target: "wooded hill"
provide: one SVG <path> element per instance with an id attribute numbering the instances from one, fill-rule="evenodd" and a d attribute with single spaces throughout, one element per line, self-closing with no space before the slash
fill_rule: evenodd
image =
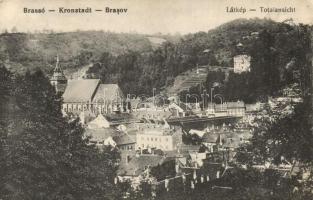
<path id="1" fill-rule="evenodd" d="M 67 75 L 88 64 L 94 65 L 88 71 L 87 76 L 91 78 L 100 78 L 105 83 L 119 83 L 124 93 L 141 94 L 152 94 L 152 88 L 157 88 L 157 93 L 172 85 L 176 76 L 199 65 L 233 67 L 232 57 L 239 53 L 235 46 L 240 42 L 244 45 L 244 51 L 252 56 L 252 65 L 253 77 L 257 76 L 261 78 L 243 94 L 239 92 L 245 84 L 238 84 L 229 90 L 235 94 L 225 94 L 231 99 L 240 99 L 252 90 L 263 91 L 253 96 L 248 101 L 254 101 L 258 95 L 266 94 L 270 85 L 260 88 L 263 83 L 269 84 L 274 80 L 274 88 L 270 89 L 269 94 L 272 94 L 285 84 L 287 74 L 283 71 L 287 64 L 291 62 L 289 67 L 299 69 L 305 66 L 305 57 L 310 50 L 305 26 L 294 26 L 265 19 L 255 19 L 238 19 L 224 24 L 207 32 L 201 32 L 180 36 L 161 35 L 151 36 L 139 34 L 113 33 L 109 32 L 93 31 L 41 34 L 7 33 L 0 35 L 0 61 L 12 70 L 24 71 L 38 67 L 48 74 L 52 71 L 55 61 L 55 55 L 59 55 L 62 67 L 68 71 Z M 150 37 L 165 39 L 167 41 L 156 45 L 152 43 Z M 209 79 L 205 87 L 209 88 L 214 78 Z M 259 36 L 252 36 L 256 31 Z M 295 82 L 292 77 L 289 82 Z M 251 82 L 242 80 L 243 83 Z"/>

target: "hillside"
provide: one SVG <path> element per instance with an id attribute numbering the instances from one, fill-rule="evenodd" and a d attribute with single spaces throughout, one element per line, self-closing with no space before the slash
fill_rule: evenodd
<path id="1" fill-rule="evenodd" d="M 70 71 L 70 73 L 83 66 L 99 59 L 99 58 L 103 52 L 110 52 L 111 54 L 116 56 L 128 51 L 131 50 L 142 53 L 151 51 L 152 47 L 151 43 L 145 35 L 139 34 L 116 33 L 97 31 L 84 31 L 82 32 L 56 33 L 38 33 L 34 34 L 26 33 L 5 33 L 0 35 L 0 61 L 13 71 L 23 72 L 27 69 L 32 70 L 36 68 L 39 68 L 46 72 L 51 72 L 55 62 L 55 58 L 57 54 L 59 55 L 61 64 L 63 68 Z"/>
<path id="2" fill-rule="evenodd" d="M 180 96 L 185 99 L 186 89 L 184 83 L 188 84 L 190 92 L 194 93 L 200 96 L 200 88 L 209 90 L 213 87 L 215 82 L 221 83 L 219 87 L 214 90 L 217 93 L 222 94 L 225 100 L 232 101 L 243 100 L 248 103 L 266 100 L 270 96 L 278 96 L 282 95 L 282 90 L 295 83 L 303 96 L 309 92 L 310 84 L 310 74 L 309 70 L 310 62 L 309 56 L 311 51 L 310 42 L 310 27 L 302 24 L 290 26 L 289 24 L 273 22 L 268 20 L 263 20 L 255 19 L 253 20 L 236 20 L 223 25 L 207 33 L 200 34 L 196 38 L 193 34 L 191 37 L 200 44 L 208 45 L 201 48 L 207 52 L 213 54 L 217 64 L 221 70 L 229 68 L 233 66 L 232 59 L 234 55 L 243 54 L 247 54 L 252 57 L 251 64 L 249 73 L 236 74 L 231 71 L 227 76 L 227 82 L 224 78 L 225 76 L 218 70 L 209 71 L 203 87 L 199 87 L 194 84 L 189 83 L 193 76 L 193 71 L 182 73 L 175 78 L 174 85 L 168 89 L 174 89 L 181 92 Z M 240 43 L 241 47 L 236 46 Z M 211 41 L 209 38 L 215 38 Z M 200 59 L 197 63 L 201 63 Z M 184 79 L 184 81 L 179 80 Z"/>
<path id="3" fill-rule="evenodd" d="M 67 33 L 31 34 L 17 33 L 0 35 L 0 61 L 13 70 L 21 72 L 39 67 L 49 75 L 53 69 L 55 56 L 59 54 L 62 66 L 66 71 L 68 77 L 80 75 L 85 71 L 88 78 L 99 78 L 105 83 L 119 83 L 124 93 L 152 95 L 152 91 L 155 87 L 157 93 L 165 90 L 174 93 L 182 91 L 188 87 L 192 87 L 205 80 L 205 88 L 211 87 L 212 80 L 205 78 L 206 72 L 201 73 L 200 80 L 195 73 L 196 66 L 219 66 L 225 69 L 233 66 L 232 56 L 240 53 L 236 47 L 237 43 L 242 43 L 244 52 L 252 55 L 251 67 L 253 72 L 247 77 L 231 75 L 229 83 L 223 82 L 225 95 L 228 99 L 244 99 L 252 91 L 258 92 L 250 97 L 248 101 L 255 101 L 258 95 L 272 95 L 284 85 L 297 81 L 289 76 L 291 72 L 286 72 L 285 67 L 287 63 L 292 63 L 292 71 L 298 70 L 301 76 L 306 73 L 298 69 L 306 67 L 306 55 L 310 50 L 305 26 L 292 26 L 266 19 L 259 19 L 239 19 L 231 21 L 207 32 L 200 32 L 181 36 L 177 35 L 152 35 L 117 33 L 94 31 L 90 31 Z M 239 80 L 241 84 L 234 84 Z M 242 84 L 249 82 L 249 86 Z M 237 92 L 240 90 L 246 93 Z"/>
<path id="4" fill-rule="evenodd" d="M 208 74 L 208 70 L 207 66 L 200 66 L 202 67 L 194 68 L 192 69 L 182 73 L 175 77 L 174 83 L 170 86 L 165 89 L 167 89 L 167 93 L 171 96 L 172 95 L 179 94 L 180 92 L 188 90 L 193 87 L 196 87 L 201 84 L 205 82 L 206 82 L 207 74 Z"/>

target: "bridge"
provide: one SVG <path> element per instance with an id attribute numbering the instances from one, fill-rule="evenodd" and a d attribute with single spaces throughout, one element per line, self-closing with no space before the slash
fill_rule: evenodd
<path id="1" fill-rule="evenodd" d="M 189 124 L 200 122 L 201 123 L 206 122 L 225 121 L 235 121 L 240 119 L 243 117 L 231 116 L 226 116 L 212 117 L 202 116 L 204 117 L 192 116 L 188 116 L 186 117 L 180 117 L 170 118 L 166 119 L 167 123 L 174 124 L 178 123 Z M 110 124 L 114 126 L 122 124 L 141 123 L 143 118 L 142 119 L 136 118 L 122 118 L 120 119 L 111 119 L 109 120 Z"/>
<path id="2" fill-rule="evenodd" d="M 169 123 L 187 123 L 204 122 L 216 121 L 223 120 L 238 120 L 242 118 L 243 117 L 233 116 L 225 116 L 213 117 L 209 117 L 203 116 L 205 117 L 192 116 L 188 116 L 186 117 L 182 117 L 170 118 L 166 120 Z"/>
<path id="3" fill-rule="evenodd" d="M 110 125 L 112 126 L 116 126 L 122 124 L 126 124 L 137 123 L 141 122 L 140 119 L 120 119 L 118 120 L 114 120 L 110 121 Z"/>

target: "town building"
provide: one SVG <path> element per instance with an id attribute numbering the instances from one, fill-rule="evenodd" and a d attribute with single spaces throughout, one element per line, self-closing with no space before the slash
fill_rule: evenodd
<path id="1" fill-rule="evenodd" d="M 178 129 L 173 129 L 169 128 L 167 129 L 163 127 L 157 127 L 153 125 L 148 126 L 144 128 L 140 128 L 140 129 L 137 133 L 136 142 L 137 140 L 137 149 L 149 149 L 153 148 L 160 149 L 163 151 L 170 151 L 177 150 L 178 146 L 182 144 L 182 130 L 177 128 Z"/>
<path id="2" fill-rule="evenodd" d="M 245 114 L 245 103 L 242 101 L 238 101 L 236 102 L 226 102 L 224 106 L 226 106 L 226 108 L 228 116 L 232 116 L 243 117 Z"/>
<path id="3" fill-rule="evenodd" d="M 120 132 L 112 128 L 94 129 L 86 128 L 85 131 L 85 135 L 86 137 L 90 137 L 89 142 L 90 144 L 94 144 L 99 147 L 101 148 L 103 146 L 109 146 L 116 147 L 117 145 L 113 138 L 121 134 Z"/>
<path id="4" fill-rule="evenodd" d="M 116 145 L 120 150 L 135 151 L 136 145 L 136 138 L 139 136 L 134 135 L 126 134 L 128 133 L 124 133 L 115 137 L 113 137 L 113 139 L 116 143 Z"/>
<path id="5" fill-rule="evenodd" d="M 190 114 L 191 113 L 191 109 L 189 105 L 181 102 L 179 103 L 171 102 L 168 107 L 169 111 L 171 112 L 173 117 L 184 117 Z"/>
<path id="6" fill-rule="evenodd" d="M 221 142 L 220 140 L 221 138 L 219 133 L 213 132 L 207 132 L 207 133 L 203 135 L 202 140 L 202 144 L 207 148 L 209 152 L 213 152 L 216 151 Z"/>
<path id="7" fill-rule="evenodd" d="M 234 73 L 239 73 L 239 74 L 243 72 L 248 72 L 250 71 L 251 57 L 251 56 L 244 54 L 242 55 L 238 55 L 234 56 L 233 60 L 234 64 Z"/>
<path id="8" fill-rule="evenodd" d="M 140 181 L 146 180 L 149 178 L 149 174 L 152 168 L 154 167 L 162 164 L 166 158 L 163 156 L 147 154 L 149 155 L 142 154 L 140 155 L 133 152 L 125 151 L 121 151 L 121 158 L 119 166 L 117 172 L 117 177 L 120 182 L 130 181 L 131 185 L 135 188 L 142 182 Z"/>
<path id="9" fill-rule="evenodd" d="M 207 115 L 210 116 L 220 117 L 225 116 L 230 116 L 241 117 L 245 116 L 246 108 L 245 103 L 242 101 L 238 101 L 236 102 L 225 102 L 221 104 L 209 104 L 207 111 Z"/>

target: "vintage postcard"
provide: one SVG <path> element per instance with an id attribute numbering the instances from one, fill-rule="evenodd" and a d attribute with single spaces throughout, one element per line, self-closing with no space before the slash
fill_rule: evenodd
<path id="1" fill-rule="evenodd" d="M 313 200 L 313 99 L 312 94 L 313 0 L 94 0 L 0 0 L 0 200 L 237 200 Z"/>

